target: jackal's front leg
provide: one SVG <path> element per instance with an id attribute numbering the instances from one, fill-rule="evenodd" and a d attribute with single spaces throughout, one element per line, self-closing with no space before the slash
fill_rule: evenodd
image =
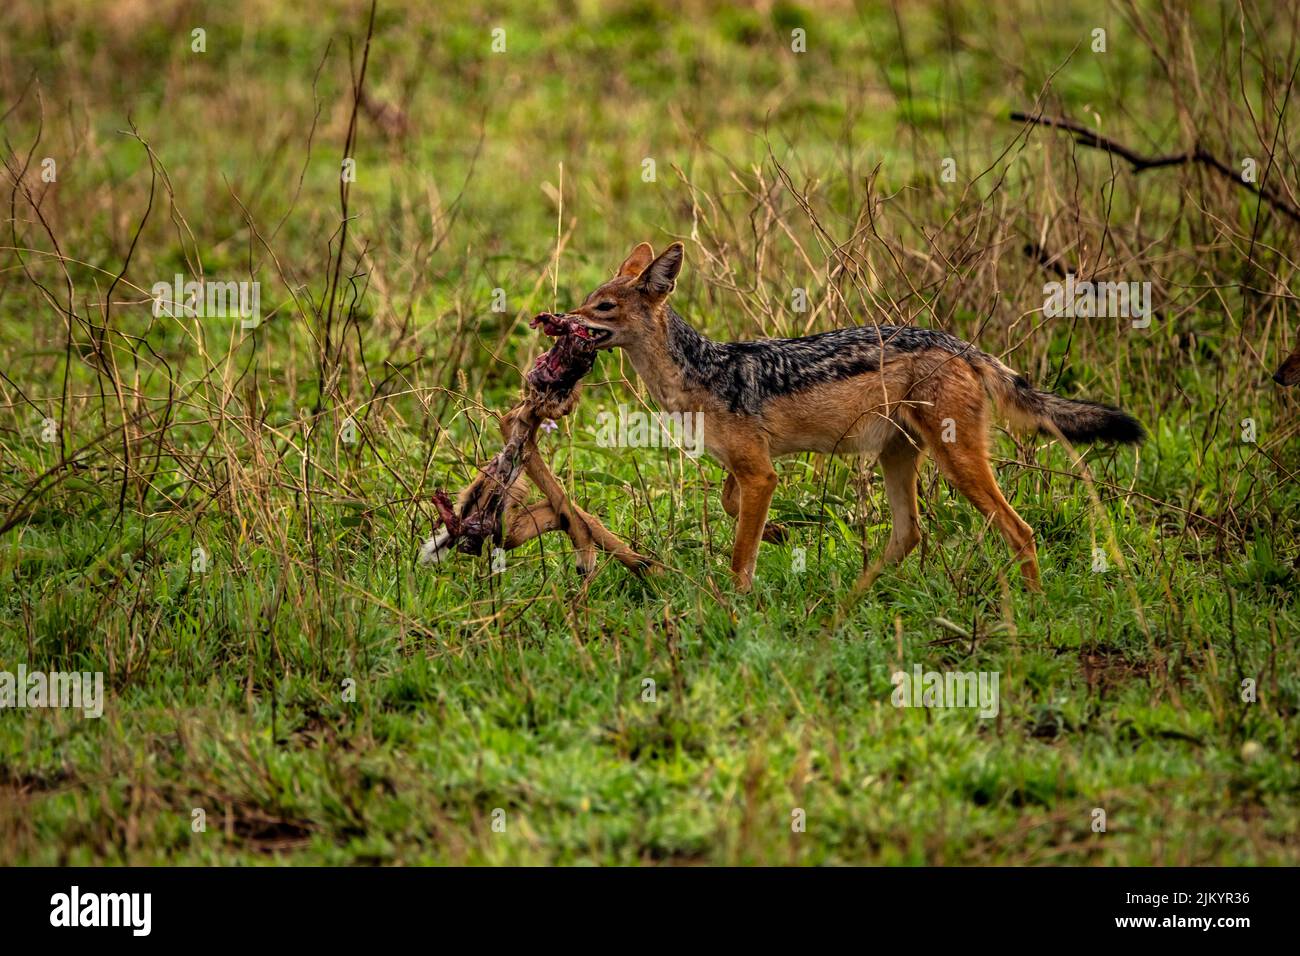
<path id="1" fill-rule="evenodd" d="M 777 475 L 766 458 L 747 467 L 738 467 L 732 470 L 739 488 L 739 511 L 731 567 L 738 591 L 750 591 L 754 574 L 759 543 L 763 533 L 771 501 L 777 482 Z"/>
<path id="2" fill-rule="evenodd" d="M 728 474 L 725 480 L 722 491 L 722 502 L 724 510 L 731 518 L 735 519 L 739 516 L 740 504 L 740 492 L 738 483 L 733 474 Z M 777 544 L 783 544 L 789 539 L 789 532 L 784 526 L 767 520 L 764 526 L 761 539 L 767 542 Z"/>

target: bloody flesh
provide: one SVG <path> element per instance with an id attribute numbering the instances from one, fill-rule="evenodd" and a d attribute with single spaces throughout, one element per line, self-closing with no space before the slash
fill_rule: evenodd
<path id="1" fill-rule="evenodd" d="M 534 318 L 530 324 L 535 328 L 540 327 L 544 333 L 556 339 L 555 345 L 537 359 L 526 378 L 529 385 L 540 392 L 569 393 L 594 365 L 597 351 L 596 343 L 589 330 L 579 322 L 562 315 L 543 313 Z"/>

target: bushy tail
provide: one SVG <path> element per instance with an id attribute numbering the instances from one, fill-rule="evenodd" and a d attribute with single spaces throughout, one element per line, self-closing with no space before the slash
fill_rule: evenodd
<path id="1" fill-rule="evenodd" d="M 973 363 L 982 376 L 991 395 L 1013 425 L 1053 436 L 1058 432 L 1070 442 L 1099 442 L 1115 444 L 1139 444 L 1145 436 L 1143 427 L 1134 417 L 1116 407 L 1090 401 L 1070 399 L 1033 388 L 1027 380 L 991 356 L 981 355 L 982 361 Z"/>

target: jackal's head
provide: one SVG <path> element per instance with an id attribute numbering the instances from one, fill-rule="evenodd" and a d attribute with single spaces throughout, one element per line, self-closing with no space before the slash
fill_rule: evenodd
<path id="1" fill-rule="evenodd" d="M 683 259 L 683 245 L 675 241 L 657 258 L 650 243 L 643 242 L 636 247 L 622 264 L 614 278 L 604 283 L 591 293 L 578 308 L 567 313 L 568 318 L 576 319 L 593 332 L 599 349 L 634 348 L 646 341 L 662 336 L 664 331 L 663 305 L 673 290 Z"/>

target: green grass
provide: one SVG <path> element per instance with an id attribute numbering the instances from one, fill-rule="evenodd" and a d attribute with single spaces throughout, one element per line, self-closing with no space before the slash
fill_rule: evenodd
<path id="1" fill-rule="evenodd" d="M 21 164 L 41 128 L 28 184 L 68 259 L 75 323 L 51 241 L 20 192 L 0 260 L 0 525 L 0 669 L 104 671 L 108 695 L 102 720 L 60 710 L 0 710 L 0 863 L 471 863 L 1292 864 L 1300 862 L 1297 400 L 1265 382 L 1294 336 L 1288 226 L 1227 186 L 1185 170 L 1130 174 L 1045 129 L 1019 140 L 1006 112 L 1030 108 L 1050 77 L 1046 106 L 1156 153 L 1184 143 L 1166 69 L 1124 17 L 1091 7 L 928 5 L 775 4 L 765 12 L 702 2 L 574 2 L 553 15 L 527 4 L 379 5 L 365 87 L 409 114 L 409 136 L 391 140 L 361 115 L 337 312 L 323 317 L 339 237 L 338 171 L 349 118 L 348 57 L 359 68 L 367 8 L 329 2 L 318 15 L 251 0 L 179 19 L 124 2 L 0 12 L 0 133 Z M 719 339 L 795 333 L 875 317 L 950 328 L 1057 391 L 1125 405 L 1152 433 L 1142 449 L 1087 453 L 1096 502 L 1063 448 L 996 437 L 999 484 L 1037 534 L 1046 593 L 1026 594 L 1002 543 L 928 466 L 922 477 L 923 547 L 853 603 L 852 584 L 889 535 L 882 488 L 854 464 L 808 456 L 783 461 L 774 511 L 792 540 L 761 547 L 754 594 L 737 595 L 726 576 L 732 537 L 717 464 L 661 450 L 600 448 L 596 414 L 645 394 L 619 355 L 602 355 L 576 412 L 541 444 L 576 501 L 670 570 L 639 580 L 609 561 L 583 583 L 562 535 L 510 552 L 502 574 L 466 556 L 436 571 L 413 566 L 436 486 L 458 491 L 499 447 L 493 415 L 515 402 L 521 368 L 542 346 L 527 317 L 581 299 L 641 240 L 688 239 L 677 308 Z M 1236 7 L 1201 4 L 1189 17 L 1203 95 L 1179 72 L 1188 117 L 1225 157 L 1262 149 L 1240 97 L 1266 116 L 1282 95 L 1253 72 L 1238 81 Z M 1043 273 L 1019 248 L 1043 235 L 1050 247 L 1155 284 L 1162 318 L 1151 326 L 1042 319 Z M 149 287 L 201 265 L 208 277 L 260 280 L 264 325 L 247 335 L 229 319 L 153 319 Z M 1000 713 L 893 707 L 891 674 L 914 668 L 998 673 Z M 113 373 L 95 366 L 92 329 L 149 204 L 151 165 L 127 115 L 159 163 L 153 204 L 108 319 Z M 1270 64 L 1290 43 L 1290 20 L 1251 24 L 1248 42 Z M 1140 6 L 1174 70 L 1195 70 L 1146 5 Z M 849 249 L 854 270 L 832 273 L 831 242 Z M 1106 58 L 1088 52 L 1089 30 L 1108 28 Z M 40 441 L 43 417 L 59 420 L 63 445 Z M 791 288 L 807 288 L 814 313 L 791 311 Z M 58 159 L 57 184 L 39 182 L 42 156 Z M 208 53 L 189 52 L 192 27 L 208 29 Z M 321 382 L 318 347 L 328 324 L 332 349 Z M 938 179 L 946 156 L 958 158 L 958 184 Z M 507 53 L 489 51 L 495 25 L 507 27 Z M 1295 162 L 1281 154 L 1274 174 L 1294 183 Z M 807 54 L 788 48 L 795 27 L 807 29 Z"/>

